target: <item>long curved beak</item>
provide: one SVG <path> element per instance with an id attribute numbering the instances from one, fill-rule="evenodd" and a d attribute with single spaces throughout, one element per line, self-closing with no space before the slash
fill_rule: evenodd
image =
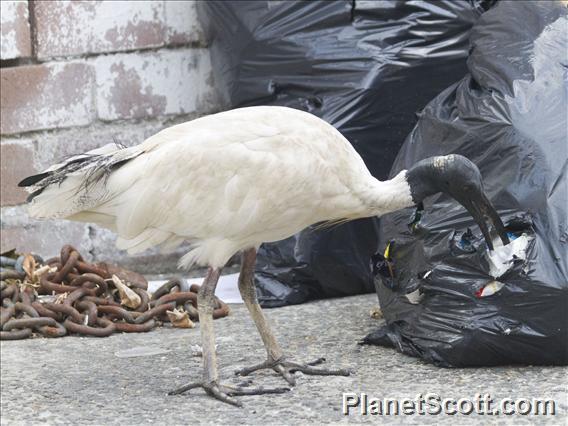
<path id="1" fill-rule="evenodd" d="M 506 245 L 510 242 L 506 232 L 502 221 L 497 212 L 487 197 L 480 191 L 478 195 L 460 203 L 466 208 L 480 228 L 489 249 L 492 251 L 494 250 L 493 242 L 489 230 L 488 221 L 491 221 L 503 244 Z"/>
<path id="2" fill-rule="evenodd" d="M 420 202 L 426 197 L 439 192 L 444 192 L 453 198 L 466 208 L 480 228 L 489 249 L 494 250 L 493 242 L 489 230 L 488 221 L 492 223 L 504 245 L 509 244 L 509 240 L 503 224 L 496 210 L 484 193 L 481 174 L 477 166 L 465 157 L 457 154 L 432 157 L 421 160 L 407 171 L 407 181 L 410 187 L 412 198 L 415 204 Z"/>

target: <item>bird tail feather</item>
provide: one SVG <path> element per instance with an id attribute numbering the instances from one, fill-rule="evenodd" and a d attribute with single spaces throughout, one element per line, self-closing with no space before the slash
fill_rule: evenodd
<path id="1" fill-rule="evenodd" d="M 19 183 L 19 187 L 25 187 L 30 193 L 28 199 L 30 216 L 38 218 L 64 218 L 88 209 L 102 200 L 106 194 L 104 186 L 98 184 L 106 181 L 112 172 L 130 160 L 140 155 L 142 151 L 138 148 L 124 148 L 115 144 L 108 144 L 100 148 L 70 158 L 53 166 L 41 173 L 26 178 Z"/>

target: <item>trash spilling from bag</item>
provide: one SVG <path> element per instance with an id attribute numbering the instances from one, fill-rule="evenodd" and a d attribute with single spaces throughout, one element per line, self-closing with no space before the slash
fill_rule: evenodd
<path id="1" fill-rule="evenodd" d="M 146 332 L 163 323 L 169 323 L 175 328 L 194 328 L 194 321 L 198 321 L 197 301 L 198 285 L 189 285 L 183 280 L 171 279 L 151 294 L 147 291 L 148 283 L 142 275 L 105 263 L 86 263 L 80 253 L 68 244 L 62 248 L 60 256 L 45 261 L 37 255 L 28 254 L 4 253 L 0 259 L 2 267 L 0 274 L 1 291 L 0 324 L 0 340 L 17 340 L 31 337 L 34 333 L 48 337 L 61 337 L 70 333 L 99 337 L 105 337 L 117 332 Z M 213 318 L 221 318 L 229 315 L 229 307 L 216 297 Z"/>
<path id="2" fill-rule="evenodd" d="M 345 1 L 328 2 L 222 1 L 198 2 L 198 11 L 209 39 L 215 82 L 226 97 L 225 102 L 231 108 L 255 105 L 281 105 L 308 111 L 334 125 L 353 145 L 375 177 L 382 179 L 386 177 L 402 143 L 417 121 L 416 112 L 442 90 L 465 75 L 469 33 L 472 26 L 495 1 L 489 0 L 448 1 Z M 378 248 L 378 219 L 364 219 L 323 230 L 311 228 L 283 241 L 262 245 L 259 251 L 256 273 L 258 297 L 263 308 L 306 302 L 311 299 L 352 295 L 373 291 L 373 278 L 369 260 Z"/>
<path id="3" fill-rule="evenodd" d="M 381 241 L 387 249 L 374 257 L 375 283 L 386 325 L 366 337 L 364 343 L 394 347 L 401 352 L 447 367 L 482 366 L 514 364 L 568 364 L 568 138 L 567 41 L 568 9 L 562 2 L 499 2 L 479 19 L 471 34 L 471 53 L 468 60 L 469 75 L 445 90 L 424 109 L 416 126 L 402 147 L 391 171 L 391 177 L 425 157 L 455 153 L 465 155 L 478 166 L 483 176 L 486 192 L 503 220 L 511 242 L 505 247 L 495 237 L 495 250 L 490 252 L 473 220 L 459 204 L 443 194 L 431 198 L 423 212 L 413 212 L 408 209 L 385 216 L 381 221 Z"/>
<path id="4" fill-rule="evenodd" d="M 530 242 L 533 238 L 524 232 L 521 236 L 517 237 L 509 233 L 511 239 L 511 243 L 505 246 L 501 242 L 499 238 L 495 239 L 493 243 L 495 248 L 493 251 L 486 252 L 487 259 L 489 266 L 489 273 L 492 277 L 497 278 L 503 276 L 508 270 L 512 268 L 515 262 L 526 262 L 527 249 Z"/>

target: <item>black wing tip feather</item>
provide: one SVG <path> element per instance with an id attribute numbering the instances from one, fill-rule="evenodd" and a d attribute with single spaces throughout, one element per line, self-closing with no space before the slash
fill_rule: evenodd
<path id="1" fill-rule="evenodd" d="M 27 177 L 18 183 L 18 187 L 28 187 L 36 185 L 40 187 L 27 197 L 28 202 L 32 200 L 39 195 L 48 187 L 54 184 L 61 184 L 67 177 L 71 173 L 81 170 L 85 170 L 85 174 L 83 182 L 77 191 L 87 191 L 91 186 L 95 185 L 101 181 L 106 182 L 111 172 L 119 168 L 140 154 L 135 155 L 124 159 L 117 160 L 110 156 L 96 154 L 84 155 L 78 158 L 72 159 L 66 162 L 63 166 L 51 171 L 41 173 Z"/>
<path id="2" fill-rule="evenodd" d="M 42 193 L 45 188 L 41 188 L 36 191 L 32 193 L 26 198 L 26 202 L 30 202 L 36 197 Z"/>
<path id="3" fill-rule="evenodd" d="M 18 187 L 27 187 L 32 186 L 36 184 L 44 179 L 50 175 L 49 171 L 44 173 L 42 173 L 30 176 L 27 177 L 18 183 Z"/>

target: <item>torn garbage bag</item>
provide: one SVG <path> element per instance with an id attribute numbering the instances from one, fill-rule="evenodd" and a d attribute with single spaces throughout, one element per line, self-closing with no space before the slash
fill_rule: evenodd
<path id="1" fill-rule="evenodd" d="M 366 337 L 365 342 L 395 347 L 402 352 L 444 366 L 486 366 L 504 364 L 568 364 L 568 219 L 567 56 L 567 6 L 561 2 L 500 2 L 480 18 L 471 33 L 471 53 L 468 61 L 469 75 L 444 91 L 427 106 L 402 148 L 391 171 L 392 177 L 426 156 L 460 153 L 477 164 L 483 176 L 486 192 L 506 224 L 511 243 L 504 247 L 496 237 L 494 251 L 489 251 L 471 217 L 459 204 L 444 195 L 434 196 L 424 212 L 405 210 L 385 216 L 381 222 L 381 245 L 387 249 L 375 257 L 375 285 L 387 325 Z"/>
<path id="2" fill-rule="evenodd" d="M 215 81 L 228 107 L 259 105 L 283 105 L 308 111 L 329 122 L 342 132 L 360 154 L 373 175 L 380 179 L 385 178 L 402 143 L 416 122 L 416 112 L 443 89 L 465 75 L 469 31 L 478 18 L 493 2 L 489 0 L 447 1 L 349 1 L 218 1 L 198 2 L 198 10 L 211 46 L 211 57 Z M 260 302 L 265 307 L 297 303 L 316 298 L 348 295 L 371 291 L 373 287 L 369 259 L 378 248 L 378 220 L 366 219 L 323 230 L 308 229 L 288 240 L 263 245 L 259 251 L 256 275 Z"/>

